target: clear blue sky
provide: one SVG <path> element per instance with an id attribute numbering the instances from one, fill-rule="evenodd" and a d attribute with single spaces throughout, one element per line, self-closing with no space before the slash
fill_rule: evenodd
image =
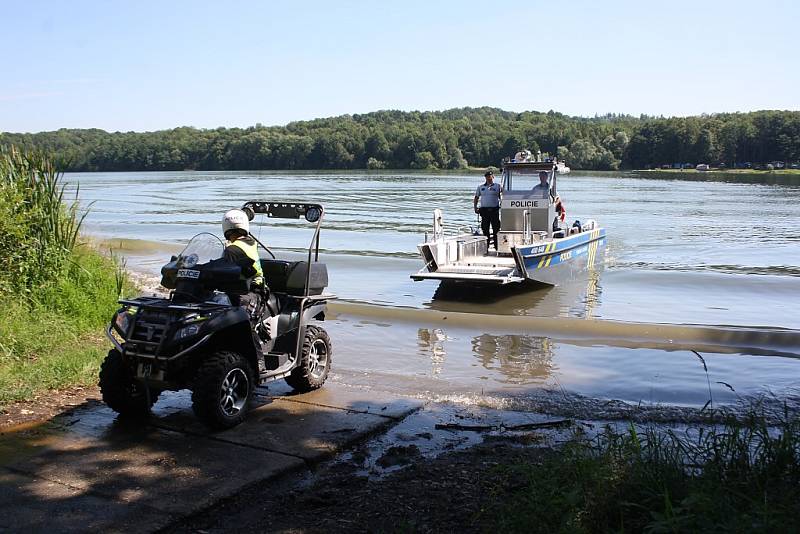
<path id="1" fill-rule="evenodd" d="M 465 106 L 493 106 L 513 111 L 550 109 L 573 115 L 616 113 L 667 115 L 800 108 L 800 3 L 789 1 L 549 1 L 369 1 L 293 2 L 197 0 L 189 1 L 66 1 L 8 0 L 0 12 L 0 44 L 5 52 L 0 73 L 0 131 L 42 131 L 63 127 L 145 131 L 188 125 L 203 128 L 284 124 L 291 121 L 384 109 L 439 110 Z"/>

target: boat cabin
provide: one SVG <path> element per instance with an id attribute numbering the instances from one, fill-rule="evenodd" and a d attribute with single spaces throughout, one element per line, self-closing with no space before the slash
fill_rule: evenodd
<path id="1" fill-rule="evenodd" d="M 498 253 L 510 253 L 512 247 L 530 244 L 553 237 L 553 222 L 556 216 L 555 204 L 556 190 L 557 162 L 548 161 L 542 162 L 518 161 L 512 160 L 503 164 L 502 173 L 503 194 L 500 213 L 502 225 L 498 237 Z M 546 173 L 547 180 L 543 187 L 540 178 L 542 172 Z"/>

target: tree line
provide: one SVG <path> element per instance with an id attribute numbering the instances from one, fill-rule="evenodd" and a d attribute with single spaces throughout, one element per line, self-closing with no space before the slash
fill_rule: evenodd
<path id="1" fill-rule="evenodd" d="M 656 167 L 677 162 L 736 164 L 742 162 L 800 161 L 800 111 L 764 111 L 671 118 L 609 114 L 590 118 L 569 116 L 555 112 L 512 112 L 485 107 L 431 112 L 382 111 L 289 123 L 285 126 L 203 129 L 185 127 L 153 132 L 108 132 L 98 129 L 66 129 L 36 133 L 0 133 L 0 146 L 13 146 L 50 152 L 68 171 L 232 170 L 377 169 L 454 169 L 498 165 L 502 159 L 524 148 L 557 156 L 576 169 L 607 170 Z"/>

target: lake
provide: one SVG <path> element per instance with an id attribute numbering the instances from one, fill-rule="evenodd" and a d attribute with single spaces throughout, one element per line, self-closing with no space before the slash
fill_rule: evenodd
<path id="1" fill-rule="evenodd" d="M 714 402 L 734 402 L 742 396 L 770 392 L 778 396 L 795 395 L 800 369 L 800 316 L 797 312 L 800 279 L 800 186 L 685 179 L 645 179 L 622 173 L 569 174 L 559 178 L 559 191 L 566 204 L 568 222 L 593 218 L 608 231 L 604 268 L 564 287 L 472 292 L 467 295 L 439 295 L 436 282 L 412 282 L 408 275 L 421 267 L 415 248 L 431 225 L 433 208 L 442 208 L 448 229 L 477 225 L 471 199 L 482 173 L 437 173 L 398 171 L 282 172 L 184 172 L 68 174 L 68 182 L 80 185 L 80 202 L 91 209 L 84 230 L 125 254 L 129 267 L 155 275 L 171 253 L 198 232 L 220 233 L 221 214 L 250 200 L 320 202 L 326 209 L 321 240 L 323 260 L 328 263 L 332 290 L 343 303 L 332 307 L 334 317 L 325 324 L 334 342 L 336 380 L 473 403 L 531 398 L 544 392 L 565 391 L 595 399 L 618 399 L 632 403 L 702 406 L 709 398 L 709 383 Z M 310 243 L 311 231 L 307 222 L 256 219 L 252 232 L 280 256 L 296 257 Z M 696 344 L 675 344 L 659 334 L 658 325 L 670 325 L 695 334 Z M 510 315 L 529 318 L 508 329 L 501 318 Z M 450 325 L 441 317 L 458 311 L 460 323 Z M 707 373 L 691 349 L 701 351 L 709 368 Z"/>

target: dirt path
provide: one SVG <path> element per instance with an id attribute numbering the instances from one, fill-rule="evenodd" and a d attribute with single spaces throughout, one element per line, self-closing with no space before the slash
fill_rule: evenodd
<path id="1" fill-rule="evenodd" d="M 0 411 L 0 433 L 14 426 L 46 421 L 58 415 L 71 410 L 88 402 L 99 402 L 101 398 L 99 388 L 95 385 L 90 386 L 77 386 L 62 390 L 51 390 L 40 394 L 29 400 L 12 403 L 2 407 Z"/>

